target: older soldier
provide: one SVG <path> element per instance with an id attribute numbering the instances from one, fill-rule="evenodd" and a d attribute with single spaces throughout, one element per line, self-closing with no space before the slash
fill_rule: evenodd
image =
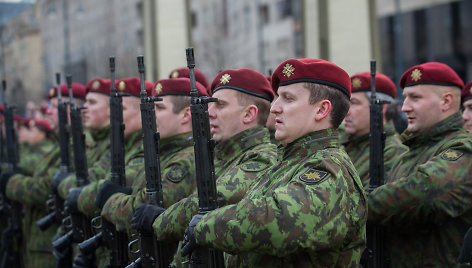
<path id="1" fill-rule="evenodd" d="M 219 249 L 233 254 L 234 266 L 241 267 L 350 267 L 358 265 L 361 253 L 365 244 L 365 225 L 367 214 L 367 204 L 360 180 L 353 165 L 344 150 L 339 149 L 336 129 L 342 121 L 349 108 L 350 82 L 348 74 L 337 66 L 327 61 L 315 59 L 289 59 L 281 64 L 272 75 L 272 86 L 279 96 L 271 108 L 271 112 L 276 114 L 276 138 L 282 145 L 278 163 L 264 173 L 250 191 L 239 203 L 218 209 L 203 216 L 198 215 L 193 218 L 187 230 L 182 253 L 187 255 L 197 245 Z"/>
<path id="2" fill-rule="evenodd" d="M 463 109 L 462 117 L 464 121 L 464 127 L 470 132 L 472 132 L 472 82 L 469 82 L 463 89 L 461 93 L 461 98 Z"/>
<path id="3" fill-rule="evenodd" d="M 370 154 L 369 147 L 370 117 L 370 101 L 371 79 L 369 71 L 351 76 L 351 88 L 352 90 L 350 102 L 350 107 L 345 119 L 345 131 L 348 138 L 343 144 L 355 167 L 366 191 L 368 190 L 370 177 L 369 170 L 369 160 Z M 384 104 L 383 114 L 384 124 L 386 135 L 385 146 L 384 148 L 385 174 L 389 175 L 391 168 L 396 161 L 398 156 L 407 150 L 406 146 L 402 145 L 400 140 L 395 133 L 395 129 L 392 121 L 387 122 L 385 116 L 386 108 L 386 104 Z M 375 79 L 375 84 L 377 92 L 377 99 L 384 101 L 390 102 L 396 97 L 396 88 L 393 82 L 386 76 L 377 72 Z"/>
<path id="4" fill-rule="evenodd" d="M 273 164 L 276 157 L 275 146 L 271 144 L 268 130 L 264 127 L 273 95 L 270 85 L 263 75 L 253 70 L 244 68 L 225 70 L 219 73 L 213 81 L 211 87 L 214 97 L 218 98 L 218 102 L 209 105 L 210 128 L 214 139 L 217 143 L 215 147 L 215 170 L 219 207 L 238 202 L 247 192 L 259 173 Z M 185 229 L 192 217 L 198 210 L 198 198 L 196 193 L 189 197 L 181 200 L 168 208 L 164 213 L 157 217 L 159 211 L 148 205 L 138 208 L 132 220 L 132 226 L 137 229 L 149 230 L 153 228 L 159 240 L 172 241 L 178 241 L 183 239 Z"/>
<path id="5" fill-rule="evenodd" d="M 388 250 L 387 254 L 393 267 L 449 267 L 456 266 L 463 236 L 472 222 L 472 212 L 470 208 L 472 201 L 472 182 L 470 178 L 472 171 L 472 135 L 463 129 L 460 113 L 460 92 L 464 84 L 457 74 L 447 65 L 435 62 L 430 62 L 414 66 L 404 73 L 399 83 L 404 90 L 405 100 L 402 109 L 408 116 L 408 128 L 402 135 L 403 143 L 409 147 L 409 151 L 401 156 L 401 160 L 394 168 L 389 182 L 373 191 L 369 196 L 369 222 L 382 224 L 388 227 L 387 240 Z"/>
<path id="6" fill-rule="evenodd" d="M 58 171 L 60 158 L 59 146 L 53 146 L 49 152 L 42 157 L 41 165 L 37 165 L 33 175 L 27 176 L 21 174 L 17 174 L 11 177 L 6 185 L 6 196 L 10 199 L 22 203 L 24 212 L 23 225 L 24 243 L 25 241 L 24 261 L 25 267 L 53 267 L 56 261 L 52 254 L 51 242 L 52 238 L 56 232 L 58 226 L 54 225 L 46 230 L 42 232 L 37 225 L 36 221 L 47 215 L 45 203 L 49 196 L 53 175 Z M 57 88 L 55 87 L 49 90 L 50 105 L 47 112 L 49 122 L 53 122 L 52 127 L 56 134 L 58 131 L 58 120 L 57 107 L 58 103 L 57 94 Z M 85 87 L 77 83 L 72 83 L 72 89 L 76 105 L 82 105 L 85 94 Z M 70 95 L 66 84 L 61 84 L 60 89 L 63 97 Z"/>
<path id="7" fill-rule="evenodd" d="M 195 167 L 192 134 L 192 122 L 190 108 L 190 79 L 186 78 L 177 78 L 159 80 L 155 85 L 154 96 L 162 97 L 162 101 L 156 102 L 155 108 L 157 129 L 160 133 L 159 155 L 160 161 L 163 196 L 164 200 L 164 207 L 168 207 L 183 198 L 186 197 L 194 191 L 196 186 L 195 177 Z M 117 230 L 130 232 L 130 220 L 137 206 L 145 201 L 145 182 L 144 165 L 140 175 L 133 183 L 132 187 L 133 191 L 131 195 L 127 195 L 123 193 L 116 193 L 101 202 L 104 202 L 101 214 L 108 220 L 116 225 Z M 200 95 L 206 95 L 206 88 L 197 82 L 197 88 Z M 98 199 L 104 190 L 101 188 Z"/>

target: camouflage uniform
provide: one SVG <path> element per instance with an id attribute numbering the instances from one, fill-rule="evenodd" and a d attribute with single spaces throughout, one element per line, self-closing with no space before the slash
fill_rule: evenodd
<path id="1" fill-rule="evenodd" d="M 370 154 L 369 133 L 356 138 L 351 138 L 344 142 L 343 141 L 344 148 L 353 162 L 366 192 L 369 188 L 370 175 L 369 172 Z M 385 125 L 385 129 L 386 135 L 384 151 L 384 168 L 385 176 L 389 177 L 392 171 L 392 168 L 395 163 L 399 161 L 399 156 L 408 150 L 406 146 L 402 144 L 394 129 L 393 123 L 390 122 Z"/>
<path id="2" fill-rule="evenodd" d="M 276 151 L 275 146 L 270 141 L 269 131 L 264 127 L 258 126 L 244 131 L 237 134 L 228 140 L 218 143 L 215 147 L 215 174 L 217 178 L 217 182 L 218 203 L 220 207 L 238 202 L 244 197 L 257 176 L 260 172 L 273 165 L 276 160 Z M 158 240 L 178 241 L 183 239 L 184 232 L 191 219 L 198 211 L 198 198 L 196 192 L 187 198 L 183 199 L 171 206 L 154 221 L 153 227 L 157 236 Z"/>
<path id="3" fill-rule="evenodd" d="M 20 152 L 19 156 L 20 160 L 19 165 L 21 168 L 21 173 L 26 176 L 32 176 L 38 165 L 42 161 L 44 156 L 53 149 L 56 145 L 53 140 L 49 138 L 45 138 L 45 139 L 35 145 L 24 144 L 20 145 Z"/>
<path id="4" fill-rule="evenodd" d="M 195 164 L 192 137 L 192 133 L 188 132 L 165 138 L 160 140 L 159 155 L 160 161 L 164 207 L 168 207 L 193 192 L 196 188 L 195 175 Z M 137 206 L 145 202 L 145 189 L 146 183 L 143 165 L 139 174 L 133 182 L 131 186 L 133 191 L 131 195 L 127 195 L 123 193 L 115 193 L 106 202 L 100 214 L 115 225 L 117 230 L 130 232 L 130 220 Z"/>
<path id="5" fill-rule="evenodd" d="M 35 222 L 48 214 L 45 203 L 49 196 L 50 192 L 50 183 L 55 172 L 58 171 L 60 156 L 60 150 L 56 140 L 55 146 L 51 146 L 49 153 L 42 155 L 37 155 L 38 159 L 36 163 L 42 163 L 35 165 L 36 169 L 32 176 L 26 176 L 21 174 L 17 174 L 11 177 L 7 184 L 6 191 L 7 198 L 20 202 L 23 206 L 23 243 L 25 251 L 24 260 L 25 267 L 53 267 L 56 261 L 52 254 L 52 250 L 51 241 L 56 232 L 58 226 L 54 225 L 44 231 L 40 230 Z"/>
<path id="6" fill-rule="evenodd" d="M 347 267 L 358 266 L 361 254 L 365 245 L 365 225 L 367 217 L 367 204 L 362 185 L 353 165 L 345 152 L 338 148 L 337 130 L 325 129 L 308 134 L 281 148 L 278 163 L 264 173 L 245 198 L 237 204 L 218 209 L 204 216 L 195 229 L 195 238 L 199 245 L 213 247 L 233 254 L 232 266 L 247 267 Z"/>
<path id="7" fill-rule="evenodd" d="M 460 252 L 463 237 L 468 228 L 472 223 L 472 213 L 470 209 L 472 201 L 472 182 L 470 178 L 472 171 L 472 135 L 462 128 L 462 122 L 459 112 L 438 123 L 429 129 L 416 134 L 406 132 L 402 134 L 403 143 L 409 147 L 409 151 L 401 156 L 401 161 L 394 167 L 390 182 L 374 190 L 369 196 L 369 222 L 385 224 L 388 228 L 387 235 L 387 243 L 392 267 L 445 267 L 458 266 L 456 259 Z"/>

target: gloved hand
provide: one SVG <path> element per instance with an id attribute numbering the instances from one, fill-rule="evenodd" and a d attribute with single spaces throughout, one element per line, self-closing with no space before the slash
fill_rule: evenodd
<path id="1" fill-rule="evenodd" d="M 96 264 L 96 262 L 94 254 L 88 255 L 79 254 L 74 258 L 73 263 L 73 268 L 93 268 L 97 267 Z"/>
<path id="2" fill-rule="evenodd" d="M 184 239 L 182 243 L 181 254 L 182 257 L 189 255 L 197 248 L 198 248 L 195 237 L 194 230 L 196 226 L 201 220 L 203 216 L 202 214 L 196 214 L 192 219 L 189 224 L 189 225 L 186 230 L 184 235 Z"/>
<path id="3" fill-rule="evenodd" d="M 130 195 L 132 191 L 130 187 L 124 187 L 112 182 L 111 180 L 106 180 L 101 186 L 98 193 L 96 198 L 95 203 L 98 208 L 102 209 L 109 197 L 118 192 Z"/>
<path id="4" fill-rule="evenodd" d="M 51 183 L 51 188 L 53 192 L 57 194 L 57 190 L 59 186 L 60 183 L 66 178 L 71 175 L 73 174 L 71 173 L 66 173 L 61 171 L 57 171 L 53 176 Z"/>
<path id="5" fill-rule="evenodd" d="M 458 262 L 461 263 L 472 263 L 472 227 L 468 229 L 468 230 L 464 237 L 460 254 L 458 258 Z"/>
<path id="6" fill-rule="evenodd" d="M 155 219 L 166 210 L 161 207 L 153 205 L 147 204 L 140 204 L 136 209 L 131 220 L 131 226 L 132 228 L 144 233 L 152 233 L 153 231 L 152 225 Z"/>
<path id="7" fill-rule="evenodd" d="M 5 172 L 0 175 L 0 190 L 3 195 L 4 197 L 6 193 L 6 187 L 9 180 L 15 173 L 14 173 Z"/>
<path id="8" fill-rule="evenodd" d="M 83 187 L 79 187 L 75 188 L 70 188 L 66 199 L 64 203 L 64 209 L 67 213 L 72 214 L 79 212 L 77 202 L 78 204 L 78 199 Z"/>

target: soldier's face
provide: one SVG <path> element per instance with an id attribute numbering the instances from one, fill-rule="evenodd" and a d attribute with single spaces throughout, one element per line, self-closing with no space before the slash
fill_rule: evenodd
<path id="1" fill-rule="evenodd" d="M 48 107 L 47 107 L 45 120 L 48 120 L 51 125 L 52 129 L 56 132 L 57 132 L 58 126 L 58 99 L 56 98 L 52 98 Z"/>
<path id="2" fill-rule="evenodd" d="M 464 110 L 462 114 L 462 116 L 464 120 L 464 127 L 470 132 L 472 132 L 472 99 L 468 100 L 463 103 Z"/>
<path id="3" fill-rule="evenodd" d="M 408 120 L 408 125 L 407 130 L 413 133 L 426 130 L 442 120 L 441 103 L 441 97 L 436 91 L 435 85 L 414 85 L 416 86 L 406 87 L 403 92 L 405 99 L 402 107 L 402 111 L 405 112 Z"/>
<path id="4" fill-rule="evenodd" d="M 89 92 L 86 96 L 86 100 L 84 106 L 86 109 L 83 110 L 83 112 L 85 123 L 85 127 L 89 129 L 100 129 L 109 125 L 109 115 L 110 117 L 109 108 L 109 97 L 104 94 L 93 92 Z"/>
<path id="5" fill-rule="evenodd" d="M 369 133 L 370 125 L 370 117 L 369 100 L 364 92 L 357 92 L 351 94 L 350 104 L 350 108 L 345 118 L 345 125 L 346 133 L 351 136 L 358 137 L 363 135 Z"/>
<path id="6" fill-rule="evenodd" d="M 127 137 L 131 134 L 141 129 L 141 125 L 140 108 L 139 103 L 140 105 L 140 100 L 138 97 L 130 96 L 125 96 L 127 97 L 123 97 L 122 101 L 123 105 L 123 121 L 125 125 L 124 136 Z"/>
<path id="7" fill-rule="evenodd" d="M 161 101 L 156 102 L 155 106 L 156 122 L 157 129 L 160 133 L 160 137 L 163 138 L 178 134 L 179 132 L 179 127 L 181 123 L 183 116 L 183 111 L 178 112 L 177 114 L 173 112 L 174 105 L 171 101 L 172 96 L 163 96 Z"/>
<path id="8" fill-rule="evenodd" d="M 213 138 L 216 142 L 227 140 L 236 134 L 244 130 L 243 118 L 244 114 L 244 107 L 239 104 L 236 91 L 231 89 L 221 89 L 213 94 L 213 97 L 219 98 L 217 102 L 210 103 L 208 108 L 210 123 L 210 127 Z"/>
<path id="9" fill-rule="evenodd" d="M 266 127 L 271 130 L 275 130 L 275 114 L 273 113 L 269 113 L 266 123 Z M 276 100 L 278 96 L 277 94 L 271 104 L 272 105 Z"/>
<path id="10" fill-rule="evenodd" d="M 285 86 L 280 86 L 278 89 L 279 96 L 271 107 L 270 112 L 275 114 L 275 137 L 283 146 L 315 130 L 316 129 L 315 110 L 317 104 L 309 104 L 310 91 L 304 87 L 302 83 L 296 83 Z"/>

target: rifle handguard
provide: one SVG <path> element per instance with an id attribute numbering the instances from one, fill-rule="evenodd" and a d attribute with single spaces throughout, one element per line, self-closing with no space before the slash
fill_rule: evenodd
<path id="1" fill-rule="evenodd" d="M 92 254 L 96 249 L 102 245 L 103 241 L 103 232 L 101 232 L 96 235 L 78 244 L 79 250 L 80 250 L 82 254 L 87 255 Z"/>
<path id="2" fill-rule="evenodd" d="M 36 221 L 37 226 L 39 227 L 41 231 L 45 231 L 46 230 L 55 223 L 57 222 L 56 212 L 54 211 L 44 217 Z"/>

